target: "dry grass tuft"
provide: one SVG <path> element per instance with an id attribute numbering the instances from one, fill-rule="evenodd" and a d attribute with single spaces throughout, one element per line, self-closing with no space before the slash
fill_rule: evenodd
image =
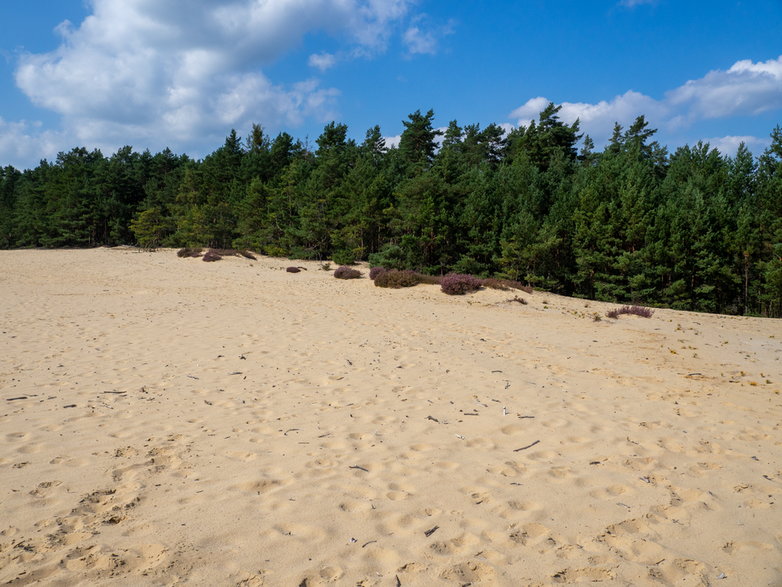
<path id="1" fill-rule="evenodd" d="M 619 307 L 611 310 L 606 313 L 607 318 L 617 319 L 622 314 L 634 315 L 647 318 L 651 318 L 654 312 L 652 309 L 646 307 L 633 305 L 634 306 L 626 306 Z"/>

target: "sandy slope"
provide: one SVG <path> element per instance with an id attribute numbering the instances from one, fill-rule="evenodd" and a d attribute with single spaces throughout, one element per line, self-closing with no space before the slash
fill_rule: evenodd
<path id="1" fill-rule="evenodd" d="M 657 311 L 652 319 L 592 320 L 611 306 L 539 293 L 524 295 L 527 305 L 507 301 L 514 293 L 486 291 L 463 297 L 445 296 L 435 285 L 403 290 L 376 289 L 368 279 L 340 282 L 311 262 L 301 274 L 285 273 L 286 260 L 230 258 L 217 263 L 178 259 L 172 250 L 147 253 L 126 249 L 0 252 L 0 583 L 18 584 L 217 585 L 526 585 L 574 583 L 754 586 L 782 584 L 782 321 Z"/>

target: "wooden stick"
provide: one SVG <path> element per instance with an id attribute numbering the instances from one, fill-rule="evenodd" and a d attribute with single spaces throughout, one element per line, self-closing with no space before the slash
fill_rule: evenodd
<path id="1" fill-rule="evenodd" d="M 525 450 L 530 448 L 540 443 L 540 440 L 537 440 L 528 445 L 514 450 L 513 452 L 517 452 Z"/>

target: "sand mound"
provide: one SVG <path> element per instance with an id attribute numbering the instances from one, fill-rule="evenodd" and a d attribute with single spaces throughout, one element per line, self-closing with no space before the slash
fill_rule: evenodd
<path id="1" fill-rule="evenodd" d="M 211 264 L 177 258 L 174 250 L 143 253 L 128 249 L 0 252 L 1 336 L 0 373 L 0 583 L 49 583 L 255 585 L 530 585 L 575 584 L 770 585 L 782 579 L 782 399 L 781 322 L 656 310 L 652 318 L 592 319 L 613 306 L 539 293 L 523 294 L 527 304 L 512 303 L 513 292 L 487 290 L 464 296 L 445 296 L 436 285 L 397 290 L 375 288 L 369 279 L 338 280 L 312 262 L 297 276 L 286 272 L 286 260 L 230 258 Z"/>

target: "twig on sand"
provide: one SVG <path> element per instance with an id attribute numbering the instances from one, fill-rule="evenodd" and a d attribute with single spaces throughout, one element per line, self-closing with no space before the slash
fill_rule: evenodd
<path id="1" fill-rule="evenodd" d="M 285 436 L 287 436 L 289 432 L 295 431 L 299 431 L 301 429 L 296 428 L 293 428 L 286 430 L 284 433 Z"/>
<path id="2" fill-rule="evenodd" d="M 434 527 L 424 532 L 425 536 L 428 537 L 430 536 L 439 529 L 439 526 L 434 526 Z"/>
<path id="3" fill-rule="evenodd" d="M 356 469 L 361 470 L 365 472 L 369 472 L 369 470 L 361 466 L 355 465 L 353 466 L 349 466 L 349 469 Z"/>
<path id="4" fill-rule="evenodd" d="M 441 423 L 440 422 L 439 420 L 435 418 L 430 415 L 425 418 L 428 420 L 429 420 L 433 421 L 437 423 Z"/>
<path id="5" fill-rule="evenodd" d="M 514 450 L 513 452 L 518 452 L 529 449 L 530 448 L 540 443 L 540 440 L 536 440 L 530 444 L 519 448 Z"/>
<path id="6" fill-rule="evenodd" d="M 367 542 L 362 545 L 362 548 L 364 548 L 370 544 L 374 543 L 378 543 L 377 542 L 376 540 L 372 540 Z"/>

